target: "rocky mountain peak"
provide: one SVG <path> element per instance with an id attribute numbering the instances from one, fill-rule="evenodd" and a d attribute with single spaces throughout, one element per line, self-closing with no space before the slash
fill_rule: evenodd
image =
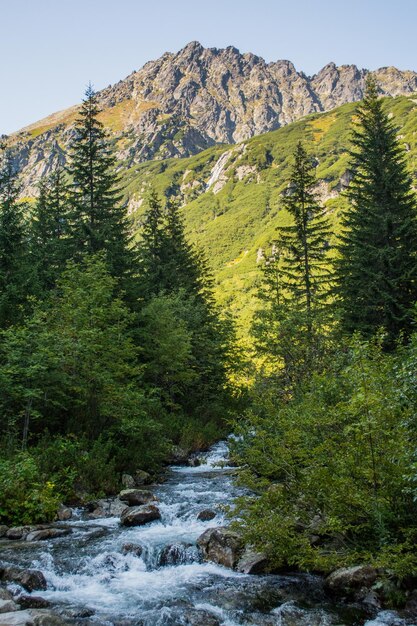
<path id="1" fill-rule="evenodd" d="M 233 46 L 222 48 L 204 48 L 198 41 L 192 41 L 176 53 L 167 52 L 158 59 L 148 62 L 139 70 L 99 93 L 100 104 L 103 109 L 103 121 L 115 137 L 119 159 L 128 166 L 145 160 L 189 156 L 217 143 L 236 143 L 258 134 L 273 130 L 311 113 L 329 110 L 344 103 L 362 99 L 368 70 L 359 69 L 354 65 L 337 66 L 331 61 L 311 78 L 297 70 L 290 60 L 280 60 L 268 63 L 262 58 L 251 53 L 241 53 Z M 58 145 L 64 155 L 76 111 L 74 107 L 66 111 L 56 114 L 15 134 L 11 140 L 15 147 L 19 165 L 23 171 L 27 193 L 31 192 L 40 171 L 45 174 L 50 168 L 52 147 Z M 417 90 L 417 73 L 388 67 L 373 72 L 382 94 L 394 96 L 410 93 Z M 37 168 L 29 167 L 35 161 Z"/>

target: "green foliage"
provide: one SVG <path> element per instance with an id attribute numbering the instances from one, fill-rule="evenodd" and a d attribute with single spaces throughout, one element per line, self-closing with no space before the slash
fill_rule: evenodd
<path id="1" fill-rule="evenodd" d="M 131 299 L 135 298 L 132 293 L 135 256 L 130 243 L 130 229 L 126 214 L 125 208 L 121 203 L 120 180 L 115 171 L 115 160 L 110 142 L 102 125 L 98 118 L 100 112 L 95 92 L 90 84 L 86 92 L 85 98 L 76 121 L 74 138 L 71 143 L 69 173 L 72 183 L 70 198 L 70 235 L 75 259 L 100 252 L 104 252 L 111 275 L 119 279 L 121 287 Z"/>
<path id="2" fill-rule="evenodd" d="M 48 176 L 39 183 L 39 195 L 33 209 L 30 228 L 32 255 L 35 267 L 38 294 L 42 296 L 46 292 L 54 287 L 67 261 L 71 256 L 72 252 L 69 240 L 69 191 L 64 169 L 59 166 Z"/>
<path id="3" fill-rule="evenodd" d="M 139 256 L 140 260 L 140 277 L 143 286 L 140 341 L 144 349 L 145 375 L 148 382 L 159 387 L 166 408 L 180 410 L 189 417 L 198 412 L 202 425 L 211 419 L 220 420 L 225 417 L 230 405 L 231 393 L 228 376 L 231 365 L 229 352 L 234 331 L 228 320 L 221 316 L 214 302 L 211 276 L 204 258 L 186 239 L 182 217 L 177 203 L 169 199 L 164 208 L 156 194 L 152 192 L 148 201 L 149 206 L 145 217 Z"/>
<path id="4" fill-rule="evenodd" d="M 94 439 L 102 433 L 126 429 L 128 423 L 133 432 L 141 427 L 134 422 L 153 422 L 147 416 L 148 401 L 141 386 L 140 370 L 137 365 L 137 351 L 129 332 L 132 316 L 120 299 L 114 296 L 116 285 L 115 280 L 110 276 L 102 259 L 94 257 L 81 265 L 70 265 L 58 283 L 58 289 L 51 294 L 47 302 L 36 306 L 33 316 L 22 326 L 5 332 L 3 338 L 3 365 L 1 369 L 0 380 L 3 387 L 3 414 L 19 431 L 33 421 L 33 435 L 47 428 L 57 433 L 77 433 Z"/>
<path id="5" fill-rule="evenodd" d="M 415 347 L 399 355 L 386 355 L 381 348 L 382 340 L 366 343 L 354 338 L 349 347 L 328 365 L 324 373 L 313 375 L 310 384 L 291 399 L 278 402 L 274 388 L 263 389 L 252 409 L 238 425 L 242 439 L 237 445 L 238 460 L 244 465 L 242 480 L 254 490 L 255 495 L 241 502 L 242 525 L 249 541 L 270 555 L 273 566 L 294 565 L 304 568 L 329 570 L 338 565 L 370 560 L 378 563 L 398 552 L 398 571 L 404 566 L 404 544 L 407 540 L 407 532 L 416 532 L 415 519 L 417 507 L 410 484 L 415 447 L 408 427 L 416 422 L 414 404 L 407 400 L 409 382 L 405 373 L 415 358 Z"/>
<path id="6" fill-rule="evenodd" d="M 103 496 L 114 492 L 118 489 L 119 483 L 112 442 L 102 436 L 91 442 L 84 437 L 79 439 L 74 435 L 66 435 L 52 436 L 47 433 L 42 437 L 37 445 L 31 450 L 31 454 L 44 475 L 54 484 L 59 486 L 61 497 L 68 502 L 77 502 L 81 495 L 86 499 Z"/>
<path id="7" fill-rule="evenodd" d="M 341 300 L 341 314 L 343 327 L 349 332 L 357 330 L 369 337 L 379 328 L 383 327 L 387 334 L 387 342 L 392 347 L 401 332 L 410 335 L 412 324 L 412 307 L 417 299 L 417 206 L 411 178 L 408 173 L 405 160 L 405 154 L 397 139 L 398 130 L 389 119 L 378 96 L 375 83 L 369 81 L 365 98 L 357 110 L 358 121 L 353 133 L 350 166 L 353 172 L 353 180 L 348 189 L 349 209 L 344 215 L 340 251 L 341 257 L 338 263 L 338 290 Z"/>
<path id="8" fill-rule="evenodd" d="M 0 146 L 0 329 L 9 326 L 22 318 L 27 307 L 27 299 L 30 292 L 32 273 L 32 268 L 30 263 L 27 233 L 27 226 L 24 213 L 26 206 L 18 200 L 20 190 L 15 169 L 13 165 L 12 156 L 10 152 Z"/>
<path id="9" fill-rule="evenodd" d="M 290 216 L 290 225 L 278 227 L 278 239 L 274 242 L 271 256 L 264 263 L 262 281 L 259 294 L 262 304 L 255 316 L 253 328 L 259 352 L 268 358 L 269 370 L 273 364 L 280 373 L 283 387 L 289 389 L 300 383 L 322 359 L 327 326 L 330 318 L 328 304 L 331 275 L 328 257 L 330 230 L 328 219 L 323 209 L 317 202 L 314 192 L 315 178 L 313 170 L 314 166 L 302 145 L 298 142 L 294 156 L 294 163 L 289 184 L 283 195 L 283 204 Z"/>
<path id="10" fill-rule="evenodd" d="M 0 459 L 0 522 L 20 525 L 54 520 L 61 496 L 53 482 L 44 479 L 35 460 L 27 454 L 22 453 L 10 460 Z"/>

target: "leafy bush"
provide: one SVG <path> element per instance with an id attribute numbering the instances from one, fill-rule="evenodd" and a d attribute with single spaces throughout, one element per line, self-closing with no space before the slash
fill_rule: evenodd
<path id="1" fill-rule="evenodd" d="M 61 495 L 52 481 L 46 480 L 44 475 L 40 472 L 39 466 L 35 459 L 26 453 L 22 453 L 12 460 L 0 459 L 0 522 L 10 524 L 22 524 L 37 523 L 54 520 L 61 499 Z"/>
<path id="2" fill-rule="evenodd" d="M 416 518 L 417 508 L 415 493 L 415 445 L 409 426 L 415 423 L 415 403 L 409 401 L 411 396 L 407 363 L 414 362 L 415 348 L 411 347 L 404 355 L 388 355 L 381 350 L 379 341 L 365 343 L 356 338 L 323 375 L 313 375 L 307 387 L 286 402 L 277 400 L 276 389 L 266 388 L 254 403 L 251 411 L 238 425 L 242 440 L 237 443 L 236 453 L 244 467 L 241 477 L 245 484 L 254 489 L 254 496 L 243 498 L 240 503 L 243 528 L 249 541 L 268 553 L 274 566 L 293 565 L 304 568 L 330 569 L 336 565 L 365 560 L 388 560 L 387 554 L 397 555 L 399 562 L 407 558 L 406 533 L 417 532 Z"/>

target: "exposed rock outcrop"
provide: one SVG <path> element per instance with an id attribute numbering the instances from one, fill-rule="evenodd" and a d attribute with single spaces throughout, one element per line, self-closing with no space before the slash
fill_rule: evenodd
<path id="1" fill-rule="evenodd" d="M 147 160 L 189 156 L 218 143 L 237 143 L 256 135 L 273 130 L 311 113 L 329 110 L 344 103 L 362 99 L 368 70 L 351 65 L 338 66 L 331 62 L 311 78 L 298 71 L 290 61 L 284 60 L 268 63 L 252 53 L 242 54 L 232 46 L 223 49 L 205 48 L 197 42 L 192 42 L 176 53 L 167 53 L 157 60 L 151 61 L 125 79 L 99 92 L 99 99 L 103 112 L 103 123 L 108 127 L 116 142 L 118 160 L 128 166 Z M 15 146 L 16 165 L 22 171 L 25 196 L 36 192 L 35 183 L 58 163 L 64 163 L 66 146 L 73 134 L 73 125 L 77 110 L 76 106 L 43 119 L 10 136 L 11 144 Z M 417 90 L 417 73 L 410 71 L 401 71 L 393 67 L 386 67 L 372 72 L 382 94 L 393 96 L 410 94 Z M 221 176 L 213 184 L 213 191 L 217 191 L 223 183 Z M 242 170 L 237 175 L 248 175 Z"/>

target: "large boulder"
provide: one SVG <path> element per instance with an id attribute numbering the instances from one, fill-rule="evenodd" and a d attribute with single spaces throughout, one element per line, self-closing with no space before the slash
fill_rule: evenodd
<path id="1" fill-rule="evenodd" d="M 142 489 L 127 489 L 120 492 L 119 496 L 119 500 L 129 506 L 140 506 L 157 500 L 151 491 Z"/>
<path id="2" fill-rule="evenodd" d="M 0 578 L 3 580 L 16 583 L 20 585 L 28 591 L 39 590 L 46 590 L 47 586 L 46 580 L 42 572 L 38 570 L 26 569 L 15 567 L 0 566 Z"/>
<path id="3" fill-rule="evenodd" d="M 123 512 L 121 516 L 121 524 L 124 526 L 138 526 L 146 524 L 161 518 L 160 512 L 157 506 L 150 504 L 146 505 L 138 506 L 126 508 Z"/>
<path id="4" fill-rule="evenodd" d="M 29 542 L 36 541 L 43 541 L 62 537 L 71 534 L 72 530 L 69 528 L 52 528 L 54 527 L 45 529 L 33 531 L 26 535 L 25 539 Z"/>
<path id="5" fill-rule="evenodd" d="M 237 533 L 226 527 L 208 528 L 198 539 L 197 544 L 202 552 L 204 559 L 217 563 L 226 567 L 232 568 L 236 567 L 244 551 L 245 546 L 242 537 Z"/>
<path id="6" fill-rule="evenodd" d="M 0 538 L 4 537 L 9 529 L 9 527 L 5 525 L 0 525 Z"/>
<path id="7" fill-rule="evenodd" d="M 240 558 L 236 566 L 236 570 L 241 573 L 254 575 L 259 574 L 263 574 L 267 571 L 268 562 L 267 558 L 264 554 L 255 552 L 249 549 L 246 549 Z"/>
<path id="8" fill-rule="evenodd" d="M 332 572 L 325 580 L 325 586 L 327 590 L 338 595 L 343 595 L 348 596 L 356 594 L 358 591 L 370 589 L 377 579 L 378 574 L 376 569 L 369 565 L 361 565 L 352 567 L 338 569 Z"/>

